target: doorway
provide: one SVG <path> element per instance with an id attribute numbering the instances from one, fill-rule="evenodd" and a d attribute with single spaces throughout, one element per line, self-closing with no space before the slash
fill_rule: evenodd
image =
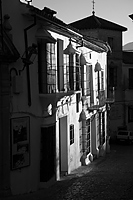
<path id="1" fill-rule="evenodd" d="M 41 127 L 41 151 L 40 168 L 40 182 L 46 182 L 50 180 L 55 174 L 55 153 L 56 155 L 55 146 L 56 146 L 55 143 L 55 124 L 54 126 L 46 127 Z"/>
<path id="2" fill-rule="evenodd" d="M 59 139 L 60 143 L 59 141 L 60 147 L 60 160 L 59 158 L 60 162 L 60 174 L 63 175 L 67 173 L 68 173 L 68 144 L 67 129 L 67 116 L 60 118 L 59 121 Z"/>

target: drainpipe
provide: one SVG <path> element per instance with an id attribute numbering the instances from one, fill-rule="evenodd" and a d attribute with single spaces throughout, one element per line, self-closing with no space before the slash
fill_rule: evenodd
<path id="1" fill-rule="evenodd" d="M 2 40 L 1 38 L 2 42 L 1 40 L 2 44 L 2 51 L 3 49 L 3 45 L 4 47 L 3 42 L 3 30 L 2 17 L 2 0 L 0 0 L 0 16 L 1 20 L 0 18 L 1 28 L 1 36 Z"/>
<path id="2" fill-rule="evenodd" d="M 25 47 L 26 59 L 28 59 L 28 40 L 27 31 L 36 25 L 36 17 L 34 14 L 34 23 L 29 26 L 28 27 L 24 29 L 24 35 L 25 43 Z M 30 77 L 29 64 L 26 64 L 27 79 L 27 83 L 28 95 L 28 105 L 31 106 L 31 94 L 30 81 Z"/>

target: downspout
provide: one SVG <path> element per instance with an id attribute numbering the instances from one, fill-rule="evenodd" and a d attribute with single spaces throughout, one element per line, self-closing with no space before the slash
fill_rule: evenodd
<path id="1" fill-rule="evenodd" d="M 24 35 L 25 43 L 25 47 L 26 59 L 28 59 L 28 40 L 27 31 L 36 25 L 36 17 L 34 14 L 34 23 L 29 26 L 28 27 L 24 29 Z M 31 106 L 31 94 L 30 81 L 30 77 L 29 64 L 26 64 L 27 79 L 27 83 L 28 95 L 28 105 Z"/>
<path id="2" fill-rule="evenodd" d="M 0 14 L 1 20 L 0 18 L 1 24 L 1 34 L 2 42 L 1 40 L 2 44 L 2 51 L 4 46 L 3 43 L 3 30 L 2 17 L 2 0 L 0 0 Z"/>

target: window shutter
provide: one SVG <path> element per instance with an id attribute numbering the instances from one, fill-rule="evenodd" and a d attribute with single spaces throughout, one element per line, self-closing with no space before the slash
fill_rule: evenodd
<path id="1" fill-rule="evenodd" d="M 59 91 L 63 91 L 64 89 L 64 72 L 63 57 L 63 40 L 59 39 L 57 41 L 57 69 L 58 83 L 58 89 Z"/>

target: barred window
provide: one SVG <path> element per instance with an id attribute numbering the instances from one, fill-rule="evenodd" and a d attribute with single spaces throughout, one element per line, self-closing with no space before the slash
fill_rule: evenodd
<path id="1" fill-rule="evenodd" d="M 100 74 L 100 90 L 104 90 L 104 71 L 101 71 Z"/>
<path id="2" fill-rule="evenodd" d="M 81 79 L 82 83 L 81 81 L 82 85 L 81 84 L 82 87 L 82 92 L 83 96 L 87 95 L 90 96 L 91 94 L 92 79 L 92 65 L 84 65 L 83 67 L 82 65 L 81 72 Z"/>
<path id="3" fill-rule="evenodd" d="M 87 119 L 86 122 L 86 128 L 87 132 L 86 135 L 87 133 L 86 142 L 86 154 L 89 154 L 90 152 L 91 143 L 90 142 L 90 119 Z"/>
<path id="4" fill-rule="evenodd" d="M 42 93 L 46 94 L 49 93 L 55 93 L 56 91 L 56 68 L 55 51 L 55 44 L 53 43 L 47 43 L 43 40 L 40 40 L 38 43 L 38 67 L 39 85 L 39 92 Z"/>
<path id="5" fill-rule="evenodd" d="M 79 62 L 79 56 L 78 54 L 72 55 L 73 54 L 69 55 L 64 55 L 64 86 L 66 90 L 67 88 L 67 91 L 72 90 L 80 90 L 81 86 L 81 74 Z"/>

